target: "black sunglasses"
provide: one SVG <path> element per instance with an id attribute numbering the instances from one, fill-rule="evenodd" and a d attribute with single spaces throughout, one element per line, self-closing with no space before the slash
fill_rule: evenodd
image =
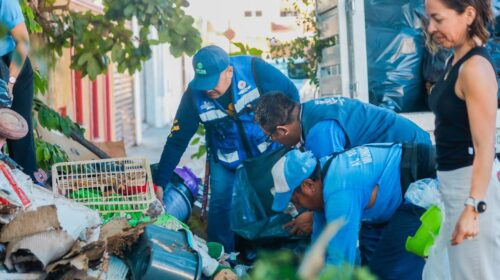
<path id="1" fill-rule="evenodd" d="M 276 132 L 277 128 L 276 126 L 267 136 L 265 140 L 265 142 L 270 143 L 272 143 L 273 142 L 272 137 L 272 135 Z"/>
<path id="2" fill-rule="evenodd" d="M 272 135 L 277 132 L 277 127 L 280 126 L 284 125 L 290 122 L 290 118 L 291 114 L 295 107 L 295 104 L 291 106 L 291 107 L 287 112 L 287 122 L 284 124 L 278 125 L 271 130 L 270 132 L 267 136 L 265 140 L 265 142 L 270 143 L 275 142 L 272 139 Z"/>

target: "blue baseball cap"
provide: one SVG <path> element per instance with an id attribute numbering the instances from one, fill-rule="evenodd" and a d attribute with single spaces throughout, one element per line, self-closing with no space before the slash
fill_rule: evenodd
<path id="1" fill-rule="evenodd" d="M 272 169 L 272 173 L 274 185 L 274 198 L 272 206 L 272 210 L 280 212 L 286 209 L 291 200 L 293 193 L 302 183 L 305 179 L 309 178 L 316 168 L 317 161 L 311 151 L 302 152 L 296 148 L 287 153 L 286 155 L 276 162 Z"/>
<path id="2" fill-rule="evenodd" d="M 200 49 L 194 56 L 192 62 L 195 74 L 194 78 L 189 85 L 191 89 L 205 91 L 214 89 L 218 84 L 221 72 L 227 69 L 229 65 L 229 56 L 222 48 L 212 45 Z"/>

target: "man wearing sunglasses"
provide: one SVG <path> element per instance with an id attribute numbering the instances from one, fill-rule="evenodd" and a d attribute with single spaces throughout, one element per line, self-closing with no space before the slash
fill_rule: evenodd
<path id="1" fill-rule="evenodd" d="M 299 144 L 304 145 L 307 150 L 311 150 L 315 156 L 319 158 L 348 148 L 371 143 L 413 142 L 430 144 L 431 142 L 429 134 L 407 119 L 389 110 L 353 99 L 341 97 L 330 97 L 311 100 L 301 104 L 289 98 L 284 93 L 274 92 L 262 97 L 257 105 L 255 112 L 255 120 L 267 134 L 270 139 L 289 147 L 295 146 Z"/>
<path id="2" fill-rule="evenodd" d="M 214 46 L 208 46 L 199 50 L 193 58 L 193 65 L 195 76 L 189 85 L 181 100 L 171 132 L 164 147 L 155 180 L 156 184 L 162 189 L 167 185 L 176 166 L 200 123 L 204 124 L 206 131 L 206 136 L 210 166 L 210 178 L 211 192 L 208 215 L 208 240 L 222 243 L 228 252 L 234 251 L 234 236 L 230 229 L 229 214 L 231 207 L 233 184 L 236 167 L 241 164 L 243 160 L 261 155 L 279 147 L 278 143 L 270 143 L 266 140 L 266 136 L 257 124 L 253 122 L 253 112 L 256 103 L 264 93 L 272 91 L 281 91 L 292 100 L 299 101 L 298 91 L 293 83 L 277 69 L 260 59 L 249 56 L 239 56 L 231 57 L 221 48 Z"/>
<path id="3" fill-rule="evenodd" d="M 389 110 L 348 98 L 338 97 L 315 99 L 301 104 L 289 98 L 281 92 L 264 95 L 257 105 L 255 112 L 255 120 L 272 140 L 290 147 L 299 145 L 312 152 L 316 158 L 319 158 L 354 147 L 366 144 L 375 143 L 411 142 L 432 145 L 429 134 L 407 119 Z M 375 245 L 372 241 L 379 238 L 380 232 L 376 225 L 364 224 L 360 234 L 360 246 L 362 262 L 367 263 Z M 306 212 L 284 226 L 292 233 L 310 234 L 312 230 L 313 219 L 315 223 L 324 222 L 325 216 L 315 213 L 314 218 L 311 212 Z M 404 162 L 405 168 L 411 168 L 413 162 Z M 409 181 L 410 177 L 402 180 Z"/>

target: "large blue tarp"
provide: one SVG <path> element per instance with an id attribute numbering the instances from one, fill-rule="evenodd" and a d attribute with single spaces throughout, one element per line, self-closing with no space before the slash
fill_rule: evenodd
<path id="1" fill-rule="evenodd" d="M 425 85 L 422 72 L 424 53 L 424 42 L 422 18 L 424 13 L 423 0 L 365 0 L 365 16 L 369 91 L 370 103 L 399 112 L 406 112 L 427 110 L 426 102 Z"/>
<path id="2" fill-rule="evenodd" d="M 368 26 L 387 27 L 392 29 L 409 28 L 417 29 L 422 28 L 422 23 L 421 18 L 425 13 L 423 4 L 423 0 L 365 0 L 365 21 Z"/>
<path id="3" fill-rule="evenodd" d="M 445 63 L 452 54 L 452 50 L 442 49 L 432 55 L 425 47 L 424 31 L 425 11 L 423 0 L 365 0 L 365 16 L 369 91 L 370 103 L 399 112 L 407 112 L 429 110 L 426 104 L 427 94 L 427 89 L 444 74 Z M 489 28 L 492 34 L 487 46 L 494 61 L 497 73 L 500 73 L 500 1 L 496 0 L 492 4 L 494 14 L 497 18 L 496 25 Z"/>
<path id="4" fill-rule="evenodd" d="M 393 110 L 397 112 L 421 111 L 426 109 L 426 99 L 424 83 L 421 70 L 423 62 L 423 47 L 424 42 L 422 33 L 417 30 L 408 27 L 397 29 L 387 27 L 367 26 L 366 30 L 369 89 L 370 103 Z"/>

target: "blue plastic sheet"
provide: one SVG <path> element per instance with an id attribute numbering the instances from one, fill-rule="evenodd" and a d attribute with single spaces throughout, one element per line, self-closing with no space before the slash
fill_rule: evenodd
<path id="1" fill-rule="evenodd" d="M 372 25 L 370 26 L 386 27 L 394 29 L 406 28 L 422 28 L 422 23 L 421 18 L 425 13 L 424 5 L 422 0 L 365 0 L 365 19 L 367 26 Z"/>
<path id="2" fill-rule="evenodd" d="M 369 89 L 370 103 L 393 110 L 397 112 L 421 111 L 427 109 L 424 83 L 422 75 L 423 51 L 424 39 L 421 31 L 410 28 L 395 29 L 385 27 L 367 26 L 366 30 Z"/>
<path id="3" fill-rule="evenodd" d="M 423 23 L 422 19 L 425 14 L 423 0 L 365 0 L 365 12 L 367 56 L 370 103 L 399 112 L 410 112 L 427 110 L 425 85 L 422 71 L 424 51 Z"/>

